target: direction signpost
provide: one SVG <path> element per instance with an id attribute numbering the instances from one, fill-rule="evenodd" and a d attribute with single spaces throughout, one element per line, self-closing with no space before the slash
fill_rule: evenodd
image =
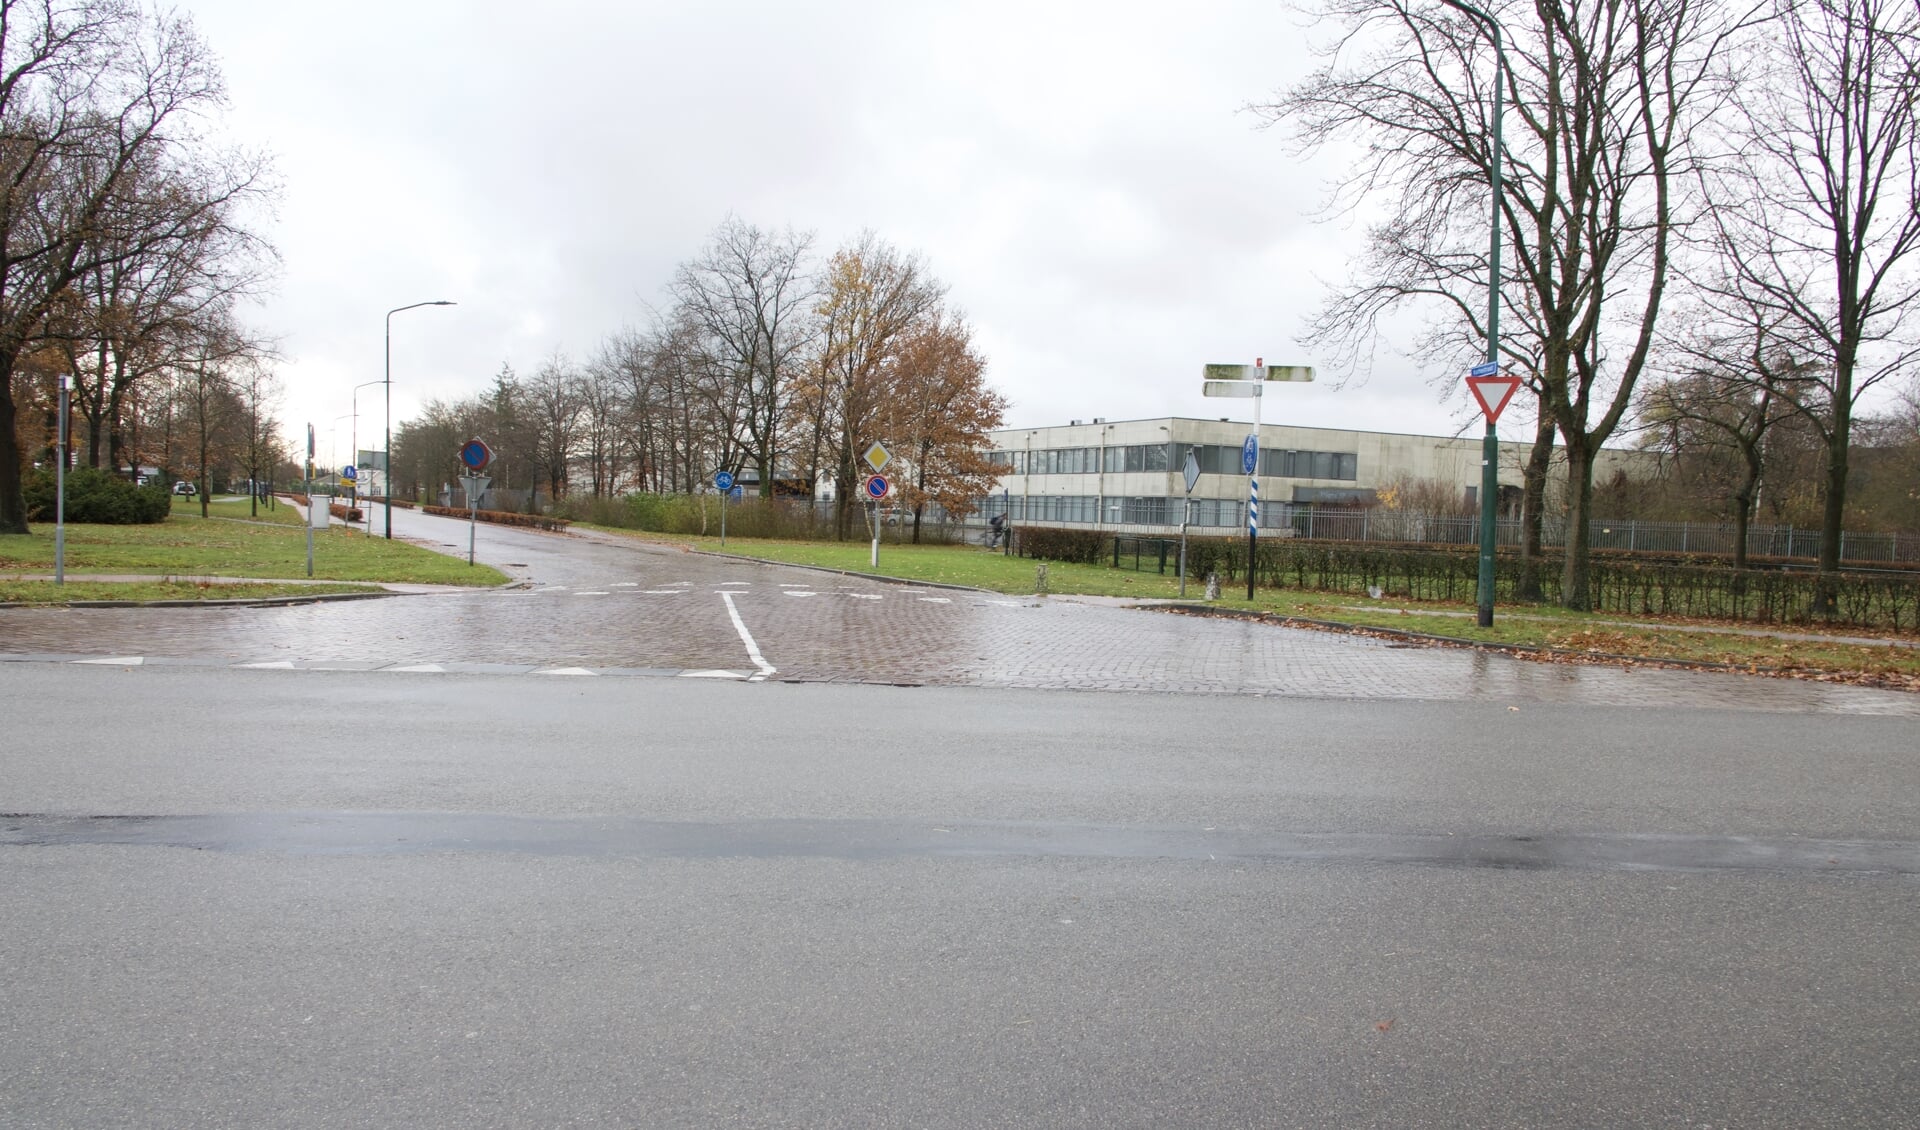
<path id="1" fill-rule="evenodd" d="M 735 488 L 735 478 L 729 471 L 721 470 L 714 475 L 714 484 L 721 497 L 720 528 L 720 546 L 725 547 L 726 540 L 727 503 Z"/>
<path id="2" fill-rule="evenodd" d="M 1258 461 L 1262 395 L 1265 383 L 1274 381 L 1309 382 L 1315 377 L 1312 366 L 1264 366 L 1264 358 L 1257 358 L 1254 365 L 1208 364 L 1203 367 L 1203 396 L 1214 397 L 1252 398 L 1254 402 L 1254 430 L 1245 440 L 1242 451 L 1242 468 L 1248 479 L 1247 599 L 1254 599 L 1256 541 L 1259 518 Z"/>
<path id="3" fill-rule="evenodd" d="M 1198 457 L 1191 446 L 1187 451 L 1184 468 L 1185 498 L 1183 505 L 1179 567 L 1180 596 L 1184 599 L 1186 588 L 1187 538 L 1191 512 L 1191 496 L 1200 474 Z"/>
<path id="4" fill-rule="evenodd" d="M 878 568 L 880 532 L 880 502 L 888 497 L 890 490 L 889 480 L 885 476 L 876 473 L 865 480 L 863 490 L 872 503 L 872 534 L 871 567 Z M 881 464 L 886 461 L 882 457 Z"/>
<path id="5" fill-rule="evenodd" d="M 1504 407 L 1509 403 L 1521 382 L 1519 377 L 1499 374 L 1499 364 L 1490 360 L 1472 368 L 1466 381 L 1470 391 L 1480 406 L 1486 421 L 1484 438 L 1480 498 L 1480 540 L 1477 585 L 1477 624 L 1482 627 L 1492 627 L 1494 606 L 1498 452 L 1496 422 Z"/>
<path id="6" fill-rule="evenodd" d="M 493 457 L 491 447 L 477 437 L 469 440 L 458 452 L 458 458 L 471 472 L 461 478 L 470 511 L 469 550 L 469 566 L 475 564 L 475 533 L 477 525 L 477 501 L 480 494 L 490 486 L 491 478 L 478 473 L 489 465 Z"/>

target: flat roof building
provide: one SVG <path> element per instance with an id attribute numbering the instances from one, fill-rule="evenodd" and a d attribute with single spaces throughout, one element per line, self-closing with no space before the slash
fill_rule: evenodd
<path id="1" fill-rule="evenodd" d="M 1001 429 L 990 433 L 992 460 L 1004 468 L 997 493 L 977 520 L 1006 511 L 1015 523 L 1099 526 L 1123 529 L 1178 527 L 1185 490 L 1184 469 L 1189 450 L 1195 455 L 1200 472 L 1191 495 L 1190 525 L 1205 527 L 1244 527 L 1247 477 L 1242 471 L 1242 450 L 1251 422 L 1166 417 L 1114 422 L 1096 418 L 1053 427 Z M 1318 508 L 1356 509 L 1391 500 L 1416 485 L 1426 498 L 1447 497 L 1466 510 L 1477 508 L 1481 471 L 1481 439 L 1262 424 L 1260 446 L 1261 528 L 1292 529 L 1298 516 Z M 1530 441 L 1499 444 L 1500 506 L 1516 513 Z M 1659 458 L 1650 453 L 1603 448 L 1596 461 L 1595 482 L 1604 482 L 1620 472 L 1631 478 L 1656 474 Z M 1565 456 L 1557 454 L 1552 475 L 1565 482 Z"/>

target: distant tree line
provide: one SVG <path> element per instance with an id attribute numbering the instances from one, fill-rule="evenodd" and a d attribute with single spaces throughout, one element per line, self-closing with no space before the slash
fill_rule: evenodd
<path id="1" fill-rule="evenodd" d="M 35 465 L 53 466 L 61 377 L 72 387 L 69 444 L 76 463 L 132 476 L 144 465 L 211 483 L 240 473 L 263 474 L 280 458 L 270 349 L 247 334 L 234 317 L 236 303 L 263 283 L 275 255 L 248 221 L 273 196 L 269 163 L 259 154 L 222 145 L 208 131 L 226 99 L 216 60 L 185 17 L 121 0 L 0 0 L 0 534 L 28 531 L 21 476 Z"/>
<path id="2" fill-rule="evenodd" d="M 832 479 L 838 532 L 850 535 L 864 452 L 877 440 L 900 460 L 889 468 L 918 531 L 930 503 L 953 515 L 968 515 L 996 481 L 985 456 L 988 431 L 1000 425 L 1007 402 L 985 382 L 986 365 L 968 323 L 924 260 L 865 232 L 820 262 L 813 259 L 811 234 L 768 230 L 729 217 L 696 256 L 679 265 L 666 289 L 666 304 L 641 327 L 613 332 L 585 362 L 557 353 L 523 376 L 504 366 L 486 392 L 455 402 L 434 402 L 395 429 L 393 464 L 396 489 L 435 490 L 461 472 L 455 453 L 470 436 L 483 437 L 498 453 L 490 472 L 496 488 L 535 490 L 555 500 L 577 492 L 600 497 L 628 491 L 683 493 L 707 488 L 718 470 L 751 477 L 760 496 L 814 497 L 816 484 Z"/>

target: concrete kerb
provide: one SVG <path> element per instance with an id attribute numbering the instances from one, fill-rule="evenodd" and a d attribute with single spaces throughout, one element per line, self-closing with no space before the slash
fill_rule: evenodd
<path id="1" fill-rule="evenodd" d="M 70 609 L 283 607 L 309 604 L 415 596 L 426 596 L 479 591 L 509 591 L 531 587 L 532 581 L 511 580 L 495 586 L 413 585 L 406 588 L 382 587 L 382 591 L 337 593 L 289 594 L 256 598 L 129 600 L 79 600 L 59 602 L 0 601 L 0 608 L 66 608 Z M 382 582 L 330 581 L 308 582 L 302 579 L 200 577 L 190 579 L 231 584 L 309 583 L 362 583 L 380 585 Z M 85 575 L 70 575 L 68 579 L 77 582 L 102 579 Z M 179 579 L 186 578 L 138 576 L 136 580 Z M 21 580 L 49 580 L 53 578 L 28 576 L 15 578 Z"/>
<path id="2" fill-rule="evenodd" d="M 1445 646 L 1508 654 L 1518 657 L 1548 657 L 1591 662 L 1794 678 L 1809 674 L 1833 674 L 1808 668 L 1785 668 L 1574 650 L 1532 645 L 1496 643 L 1389 628 L 1279 615 L 1274 613 L 1194 604 L 1175 603 L 1143 606 L 1151 610 L 1249 620 L 1364 636 L 1385 636 L 1428 645 Z"/>

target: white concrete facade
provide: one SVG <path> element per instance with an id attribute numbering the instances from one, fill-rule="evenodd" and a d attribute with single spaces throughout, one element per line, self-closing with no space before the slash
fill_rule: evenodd
<path id="1" fill-rule="evenodd" d="M 1052 427 L 1003 429 L 990 433 L 994 458 L 1008 467 L 984 515 L 1009 510 L 1016 522 L 1160 530 L 1179 525 L 1186 450 L 1194 448 L 1203 468 L 1192 494 L 1196 526 L 1243 526 L 1248 483 L 1241 469 L 1241 446 L 1253 425 L 1246 421 L 1171 417 L 1113 422 L 1094 420 Z M 1417 481 L 1440 493 L 1450 486 L 1460 505 L 1473 505 L 1480 484 L 1481 438 L 1460 438 L 1263 424 L 1260 435 L 1262 526 L 1285 526 L 1289 514 L 1308 508 L 1352 508 L 1374 505 L 1381 489 Z M 1658 459 L 1646 453 L 1606 448 L 1596 464 L 1595 482 L 1605 482 L 1618 472 L 1637 478 L 1655 474 Z M 1504 507 L 1517 498 L 1531 442 L 1501 442 L 1498 475 Z M 1557 454 L 1554 475 L 1564 482 L 1565 459 Z"/>

